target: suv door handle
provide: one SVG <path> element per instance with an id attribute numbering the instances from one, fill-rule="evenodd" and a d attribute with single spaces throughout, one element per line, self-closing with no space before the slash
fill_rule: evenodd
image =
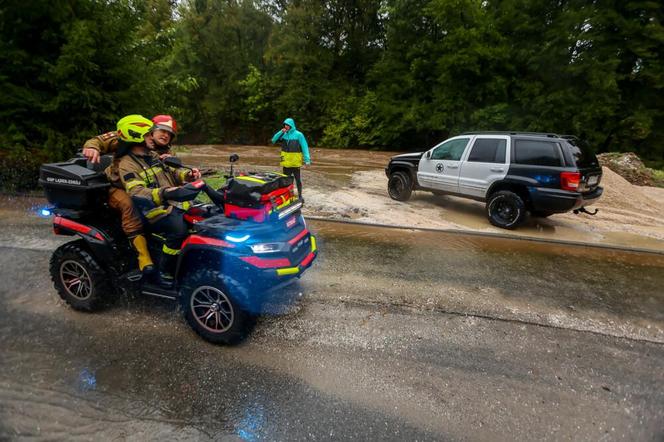
<path id="1" fill-rule="evenodd" d="M 491 168 L 489 169 L 493 172 L 504 172 L 504 168 L 494 167 L 496 168 Z"/>
<path id="2" fill-rule="evenodd" d="M 450 169 L 457 169 L 460 167 L 457 165 L 448 165 L 447 168 Z"/>

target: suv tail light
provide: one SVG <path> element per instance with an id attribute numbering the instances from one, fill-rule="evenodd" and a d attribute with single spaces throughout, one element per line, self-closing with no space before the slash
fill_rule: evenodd
<path id="1" fill-rule="evenodd" d="M 581 178 L 581 174 L 578 172 L 561 172 L 560 177 L 560 183 L 561 189 L 571 191 L 578 191 L 580 183 Z"/>

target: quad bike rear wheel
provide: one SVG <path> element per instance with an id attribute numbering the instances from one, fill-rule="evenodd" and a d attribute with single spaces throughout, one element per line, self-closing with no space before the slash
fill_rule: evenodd
<path id="1" fill-rule="evenodd" d="M 88 251 L 83 240 L 78 240 L 60 246 L 53 254 L 50 261 L 50 273 L 56 289 L 60 297 L 75 310 L 88 311 L 98 310 L 102 306 L 103 302 L 113 291 L 109 277 Z"/>
<path id="2" fill-rule="evenodd" d="M 215 344 L 225 344 L 229 345 L 238 343 L 249 333 L 253 325 L 252 317 L 244 310 L 239 302 L 240 297 L 246 299 L 246 292 L 238 282 L 218 271 L 207 269 L 201 269 L 188 274 L 183 282 L 180 296 L 181 306 L 186 320 L 195 332 L 208 341 Z"/>

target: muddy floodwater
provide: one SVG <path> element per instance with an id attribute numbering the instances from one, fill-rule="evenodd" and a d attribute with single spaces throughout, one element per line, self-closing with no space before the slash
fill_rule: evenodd
<path id="1" fill-rule="evenodd" d="M 543 218 L 530 217 L 518 230 L 508 231 L 491 226 L 486 217 L 484 203 L 452 196 L 437 195 L 424 191 L 415 191 L 407 202 L 392 201 L 387 194 L 387 179 L 384 169 L 393 153 L 362 150 L 311 149 L 312 165 L 302 170 L 306 201 L 305 214 L 326 219 L 351 220 L 372 224 L 395 226 L 493 233 L 513 237 L 539 238 L 664 251 L 664 188 L 634 186 L 607 168 L 603 169 L 602 185 L 605 189 L 602 198 L 592 207 L 600 210 L 596 215 L 565 213 Z M 204 145 L 193 146 L 178 154 L 188 163 L 206 168 L 223 169 L 228 165 L 228 155 L 238 153 L 241 157 L 236 170 L 279 170 L 279 148 L 266 146 L 232 146 Z"/>

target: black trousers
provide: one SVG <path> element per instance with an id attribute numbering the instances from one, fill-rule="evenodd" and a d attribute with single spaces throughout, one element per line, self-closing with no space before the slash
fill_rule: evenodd
<path id="1" fill-rule="evenodd" d="M 284 167 L 282 172 L 286 175 L 291 176 L 291 175 L 295 178 L 296 184 L 298 191 L 298 197 L 302 198 L 302 184 L 301 179 L 300 168 L 298 167 Z"/>
<path id="2" fill-rule="evenodd" d="M 152 232 L 165 238 L 165 241 L 160 262 L 160 270 L 171 273 L 175 270 L 175 265 L 177 261 L 177 256 L 180 250 L 182 242 L 186 239 L 189 234 L 187 225 L 183 218 L 184 213 L 181 209 L 174 208 L 170 214 L 160 219 L 152 224 L 150 229 Z"/>

